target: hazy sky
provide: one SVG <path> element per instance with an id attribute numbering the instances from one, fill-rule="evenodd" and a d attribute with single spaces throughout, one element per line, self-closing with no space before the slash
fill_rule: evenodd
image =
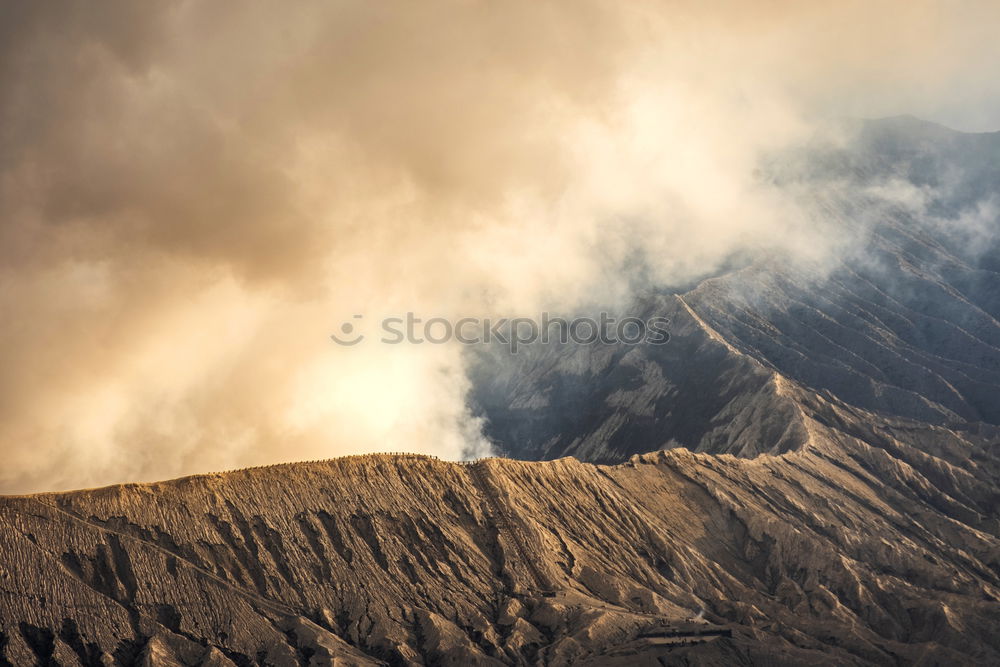
<path id="1" fill-rule="evenodd" d="M 734 249 L 753 242 L 816 249 L 816 241 L 789 205 L 758 187 L 751 177 L 759 151 L 798 141 L 829 117 L 913 114 L 968 130 L 1000 129 L 1000 51 L 996 39 L 1000 2 L 848 2 L 324 2 L 304 3 L 124 2 L 8 2 L 0 11 L 0 492 L 55 489 L 377 450 L 410 450 L 457 457 L 479 434 L 466 412 L 462 356 L 452 346 L 338 348 L 326 338 L 344 319 L 413 310 L 428 315 L 523 314 L 624 297 L 617 268 L 638 245 L 656 257 L 656 279 L 668 283 L 703 273 Z"/>

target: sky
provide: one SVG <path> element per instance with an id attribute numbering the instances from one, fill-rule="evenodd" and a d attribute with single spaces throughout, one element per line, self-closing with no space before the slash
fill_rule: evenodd
<path id="1" fill-rule="evenodd" d="M 911 114 L 965 131 L 1000 130 L 1000 51 L 995 36 L 1000 4 L 993 2 L 718 2 L 484 2 L 132 2 L 4 2 L 0 17 L 0 494 L 63 489 L 375 451 L 416 451 L 453 459 L 490 450 L 466 404 L 465 360 L 458 346 L 333 345 L 328 336 L 345 321 L 413 311 L 428 316 L 520 316 L 628 301 L 627 266 L 637 249 L 654 260 L 651 281 L 668 286 L 707 274 L 735 250 L 776 246 L 797 254 L 820 253 L 831 244 L 788 202 L 753 179 L 760 154 L 807 140 L 833 119 Z"/>

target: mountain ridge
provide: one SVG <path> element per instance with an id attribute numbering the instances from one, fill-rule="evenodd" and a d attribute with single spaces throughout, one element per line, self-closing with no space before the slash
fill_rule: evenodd
<path id="1" fill-rule="evenodd" d="M 858 526 L 844 523 L 843 516 L 865 516 L 865 503 L 878 503 L 894 519 L 858 543 L 871 550 L 852 567 L 931 568 L 922 583 L 933 591 L 942 566 L 879 545 L 886 535 L 908 534 L 917 524 L 872 491 L 884 485 L 869 470 L 890 470 L 905 491 L 909 512 L 942 504 L 953 515 L 971 508 L 939 492 L 923 475 L 859 442 L 833 441 L 817 426 L 816 438 L 805 450 L 750 459 L 673 450 L 640 456 L 612 467 L 565 460 L 535 463 L 493 459 L 470 464 L 449 463 L 421 457 L 380 455 L 193 477 L 155 485 L 109 487 L 87 492 L 1 498 L 4 523 L 20 527 L 22 549 L 46 551 L 53 543 L 64 549 L 57 559 L 63 572 L 123 609 L 135 605 L 137 634 L 166 655 L 184 653 L 182 641 L 213 607 L 211 589 L 222 588 L 229 607 L 240 607 L 240 624 L 255 619 L 273 665 L 302 656 L 303 649 L 263 628 L 298 624 L 337 646 L 325 633 L 344 638 L 339 659 L 380 660 L 421 664 L 435 651 L 433 662 L 491 664 L 484 646 L 510 651 L 507 640 L 459 641 L 463 624 L 475 618 L 487 632 L 500 620 L 490 622 L 484 602 L 500 592 L 499 605 L 520 609 L 510 621 L 538 643 L 521 656 L 499 653 L 500 662 L 534 662 L 545 647 L 548 662 L 565 665 L 580 658 L 603 660 L 614 647 L 575 638 L 567 596 L 588 615 L 587 628 L 599 621 L 638 641 L 652 619 L 675 632 L 703 610 L 712 627 L 734 633 L 682 650 L 723 653 L 747 662 L 788 654 L 790 665 L 804 658 L 789 639 L 816 632 L 807 616 L 786 628 L 772 637 L 753 629 L 757 611 L 733 600 L 753 599 L 776 615 L 773 587 L 790 576 L 788 560 L 806 568 L 783 585 L 797 595 L 826 597 L 825 577 L 857 579 L 824 559 L 809 561 L 813 539 L 845 545 L 857 540 Z M 994 596 L 1000 588 L 998 539 L 947 521 L 937 529 L 960 539 L 968 555 L 943 546 L 924 528 L 907 538 L 922 553 L 966 571 L 958 584 L 941 592 L 956 619 L 1000 613 Z M 478 531 L 496 523 L 468 469 L 483 466 L 527 538 L 520 553 L 500 531 L 489 549 Z M 422 603 L 439 616 L 423 620 L 451 637 L 451 649 L 399 636 Z M 832 661 L 854 660 L 858 664 L 892 664 L 880 653 L 906 649 L 862 635 L 847 639 L 853 650 Z M 961 644 L 989 655 L 998 648 L 955 638 L 947 645 L 918 647 L 921 652 L 946 656 Z M 234 664 L 251 655 L 236 635 L 212 645 Z M 818 512 L 804 484 L 821 484 L 827 504 L 840 497 L 847 510 Z M 538 562 L 562 599 L 538 590 L 522 552 Z M 165 584 L 174 557 L 174 587 L 206 597 L 190 608 Z M 21 630 L 5 631 L 7 656 L 27 656 Z M 359 591 L 346 581 L 381 581 L 362 595 L 367 604 L 357 607 Z M 638 655 L 675 655 L 681 649 L 644 646 Z M 834 594 L 838 605 L 858 607 L 847 587 Z M 704 522 L 716 512 L 729 529 L 713 531 Z M 0 553 L 0 566 L 9 574 L 12 555 L 10 545 Z M 44 628 L 41 618 L 25 609 L 22 623 Z M 350 576 L 321 570 L 351 561 Z M 331 496 L 321 503 L 303 500 L 319 488 Z M 427 495 L 430 479 L 452 492 Z M 956 477 L 956 487 L 975 497 L 975 487 Z M 812 660 L 832 649 L 812 643 Z M 377 599 L 388 605 L 383 615 L 370 610 Z M 325 581 L 323 595 L 303 593 Z M 388 491 L 407 506 L 392 509 Z M 455 533 L 455 521 L 470 521 L 466 530 Z M 923 620 L 906 632 L 927 632 Z M 405 524 L 417 531 L 404 544 Z M 807 521 L 799 527 L 789 523 L 789 515 Z M 865 591 L 880 584 L 855 580 Z M 408 567 L 420 574 L 406 585 Z M 977 590 L 993 601 L 974 602 Z M 431 522 L 427 508 L 444 513 Z M 78 633 L 94 631 L 77 620 Z"/>

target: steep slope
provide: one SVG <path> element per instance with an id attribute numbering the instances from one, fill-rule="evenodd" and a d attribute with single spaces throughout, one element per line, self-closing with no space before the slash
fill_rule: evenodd
<path id="1" fill-rule="evenodd" d="M 851 403 L 885 414 L 904 416 L 933 423 L 1000 422 L 1000 252 L 1000 222 L 995 199 L 1000 186 L 1000 133 L 970 135 L 906 117 L 865 123 L 846 147 L 810 151 L 801 161 L 785 160 L 776 180 L 784 187 L 814 196 L 835 221 L 835 232 L 859 238 L 829 269 L 812 275 L 800 265 L 760 262 L 750 268 L 706 281 L 684 296 L 688 304 L 733 346 L 814 390 L 826 390 Z"/>
<path id="2" fill-rule="evenodd" d="M 0 579 L 3 591 L 0 654 L 9 665 L 55 660 L 60 664 L 289 664 L 588 664 L 661 664 L 690 659 L 718 664 L 896 664 L 920 659 L 983 663 L 1000 661 L 1000 559 L 995 490 L 943 459 L 921 454 L 887 434 L 905 456 L 899 458 L 808 420 L 809 444 L 794 452 L 750 460 L 676 450 L 646 455 L 616 466 L 597 466 L 568 459 L 544 463 L 488 460 L 466 466 L 413 456 L 384 455 L 273 467 L 152 484 L 0 499 Z M 976 450 L 982 442 L 945 437 L 942 446 Z M 827 405 L 828 420 L 850 422 L 858 415 Z M 902 461 L 908 456 L 922 464 L 923 471 Z"/>
<path id="3" fill-rule="evenodd" d="M 614 462 L 651 449 L 680 445 L 699 451 L 749 456 L 787 451 L 803 442 L 798 416 L 807 394 L 827 395 L 876 414 L 876 419 L 900 417 L 959 430 L 1000 423 L 1000 230 L 994 196 L 1000 189 L 1000 134 L 966 135 L 908 117 L 861 124 L 845 145 L 813 147 L 803 153 L 777 157 L 767 177 L 815 210 L 829 234 L 843 237 L 838 255 L 821 266 L 807 266 L 780 255 L 759 258 L 748 266 L 710 278 L 685 293 L 648 296 L 634 307 L 634 315 L 668 317 L 673 337 L 666 346 L 558 346 L 501 360 L 484 355 L 475 374 L 474 402 L 487 421 L 487 432 L 503 452 L 519 458 L 557 458 L 568 454 L 590 461 Z"/>
<path id="4" fill-rule="evenodd" d="M 473 391 L 488 420 L 488 434 L 508 455 L 522 459 L 547 459 L 571 456 L 594 462 L 614 462 L 655 449 L 682 446 L 693 450 L 752 456 L 762 452 L 777 453 L 795 448 L 805 442 L 796 401 L 790 398 L 791 385 L 780 385 L 778 375 L 751 357 L 737 351 L 708 326 L 679 296 L 652 298 L 642 309 L 642 318 L 655 314 L 670 320 L 671 340 L 665 345 L 571 345 L 529 349 L 498 364 L 491 362 Z"/>

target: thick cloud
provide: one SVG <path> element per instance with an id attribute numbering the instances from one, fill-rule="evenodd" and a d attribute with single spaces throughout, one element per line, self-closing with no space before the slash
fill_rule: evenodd
<path id="1" fill-rule="evenodd" d="M 414 450 L 454 457 L 478 443 L 477 424 L 465 413 L 462 356 L 453 347 L 333 347 L 326 337 L 343 319 L 413 310 L 428 315 L 521 314 L 622 297 L 628 283 L 619 271 L 639 247 L 655 259 L 652 278 L 669 285 L 707 272 L 736 248 L 775 245 L 821 253 L 826 244 L 793 203 L 762 187 L 752 178 L 759 154 L 805 137 L 826 117 L 912 112 L 973 129 L 999 124 L 998 52 L 988 28 L 997 25 L 995 3 L 839 3 L 834 7 L 787 2 L 737 3 L 707 11 L 694 2 L 467 2 L 410 3 L 343 2 L 306 4 L 185 2 L 9 3 L 0 10 L 0 355 L 0 490 L 59 488 L 373 450 Z"/>

